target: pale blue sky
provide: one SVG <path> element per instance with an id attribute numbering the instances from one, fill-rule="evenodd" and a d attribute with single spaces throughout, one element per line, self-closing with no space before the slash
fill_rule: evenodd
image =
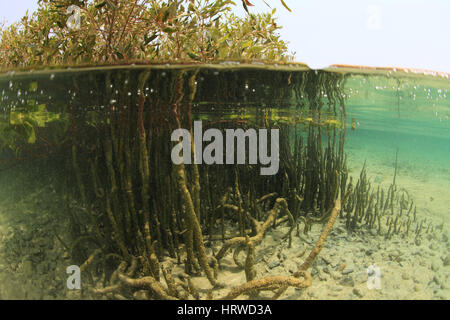
<path id="1" fill-rule="evenodd" d="M 281 33 L 283 38 L 288 41 L 290 50 L 296 52 L 296 61 L 305 62 L 312 67 L 324 67 L 333 63 L 378 66 L 390 66 L 419 68 L 450 72 L 450 1 L 444 0 L 284 0 L 294 12 L 290 13 L 281 6 L 279 0 L 265 0 L 272 6 L 277 7 L 278 23 L 284 27 Z M 31 12 L 37 8 L 37 0 L 22 0 L 14 1 L 0 0 L 0 20 L 5 19 L 10 23 L 21 18 L 27 9 Z M 249 8 L 254 12 L 268 10 L 267 6 L 260 0 L 249 0 L 257 6 Z M 244 14 L 240 6 L 235 10 L 240 14 Z"/>

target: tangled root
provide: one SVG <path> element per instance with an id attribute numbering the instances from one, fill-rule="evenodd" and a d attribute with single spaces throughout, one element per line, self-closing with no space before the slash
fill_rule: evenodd
<path id="1" fill-rule="evenodd" d="M 286 287 L 290 286 L 302 289 L 310 286 L 312 282 L 311 276 L 307 271 L 303 271 L 299 273 L 299 277 L 303 277 L 303 280 L 297 278 L 292 276 L 271 276 L 256 280 L 252 280 L 234 288 L 225 296 L 219 300 L 229 300 L 234 299 L 238 297 L 243 294 L 249 294 L 257 290 L 264 290 L 269 288 L 273 289 L 274 288 Z"/>

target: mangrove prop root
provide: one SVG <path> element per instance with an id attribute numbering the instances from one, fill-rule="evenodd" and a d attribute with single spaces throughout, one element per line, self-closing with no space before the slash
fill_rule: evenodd
<path id="1" fill-rule="evenodd" d="M 198 168 L 195 161 L 192 165 L 193 175 L 194 184 L 193 182 L 192 192 L 194 204 L 195 211 L 197 215 L 197 218 L 201 221 L 202 217 L 201 216 L 201 209 L 200 194 L 201 190 L 200 183 L 200 177 Z M 191 146 L 194 159 L 196 159 L 196 155 L 194 139 L 192 139 Z M 191 136 L 194 136 L 192 130 L 191 128 Z"/>
<path id="2" fill-rule="evenodd" d="M 95 258 L 96 257 L 102 253 L 101 249 L 96 249 L 88 258 L 80 267 L 80 271 L 84 271 L 89 265 L 91 265 Z"/>
<path id="3" fill-rule="evenodd" d="M 240 236 L 240 233 L 237 232 L 232 234 L 227 234 L 224 238 L 224 240 L 229 240 Z M 222 236 L 220 234 L 218 235 L 212 235 L 209 240 L 212 241 L 220 241 L 222 240 Z M 245 232 L 246 234 L 250 234 L 253 230 L 249 229 L 246 229 Z"/>
<path id="4" fill-rule="evenodd" d="M 133 277 L 137 270 L 139 264 L 139 260 L 138 258 L 133 256 L 131 262 L 131 264 L 127 271 L 126 275 L 129 277 Z"/>
<path id="5" fill-rule="evenodd" d="M 161 268 L 163 273 L 164 278 L 168 288 L 168 294 L 177 298 L 180 298 L 180 296 L 179 292 L 177 288 L 177 284 L 172 276 L 171 271 L 170 269 L 166 269 L 163 265 Z"/>
<path id="6" fill-rule="evenodd" d="M 125 271 L 127 267 L 127 263 L 125 261 L 121 261 L 119 265 L 115 271 L 113 273 L 110 280 L 111 283 L 115 283 L 118 279 L 118 275 Z"/>
<path id="7" fill-rule="evenodd" d="M 119 227 L 116 221 L 112 211 L 111 208 L 110 200 L 108 195 L 105 196 L 106 207 L 106 211 L 112 227 L 115 232 L 116 236 L 114 238 L 124 257 L 129 261 L 130 257 L 129 253 L 125 244 L 124 245 L 123 237 L 121 237 L 122 233 L 119 231 Z"/>
<path id="8" fill-rule="evenodd" d="M 213 271 L 209 266 L 205 248 L 204 246 L 203 237 L 200 225 L 196 214 L 194 210 L 194 205 L 189 191 L 186 185 L 186 180 L 184 168 L 184 165 L 175 165 L 175 173 L 176 179 L 178 186 L 185 208 L 187 219 L 188 228 L 192 230 L 199 260 L 201 266 L 206 274 L 207 278 L 214 287 L 216 281 L 215 280 Z"/>
<path id="9" fill-rule="evenodd" d="M 299 271 L 304 271 L 310 268 L 316 257 L 322 249 L 326 239 L 330 232 L 332 228 L 341 209 L 341 201 L 336 199 L 335 205 L 332 211 L 329 219 L 313 249 L 310 254 L 305 261 L 300 267 Z"/>
<path id="10" fill-rule="evenodd" d="M 123 255 L 129 262 L 130 256 L 126 245 L 125 244 L 125 236 L 123 232 L 123 229 L 120 223 L 121 219 L 118 216 L 117 212 L 113 212 L 111 202 L 115 203 L 114 208 L 118 209 L 117 208 L 117 188 L 113 165 L 112 152 L 112 143 L 110 139 L 104 141 L 105 159 L 111 181 L 111 190 L 110 195 L 106 194 L 105 198 L 106 204 L 105 208 L 112 227 L 115 233 L 115 240 Z"/>
<path id="11" fill-rule="evenodd" d="M 184 164 L 174 165 L 175 178 L 185 209 L 188 229 L 192 232 L 195 247 L 199 262 L 207 277 L 211 284 L 214 286 L 216 282 L 214 276 L 214 272 L 209 266 L 201 228 L 197 214 L 195 212 L 194 204 L 186 182 L 186 178 Z M 177 128 L 181 128 L 181 123 L 179 115 L 179 105 L 183 97 L 182 88 L 182 75 L 181 73 L 176 82 L 176 86 L 175 90 L 177 98 L 173 104 L 173 111 Z"/>
<path id="12" fill-rule="evenodd" d="M 270 193 L 263 196 L 255 202 L 259 203 L 263 202 L 268 199 L 272 197 L 278 196 L 277 195 L 277 193 L 275 192 L 271 193 Z"/>
<path id="13" fill-rule="evenodd" d="M 148 191 L 150 178 L 150 174 L 148 152 L 146 145 L 146 137 L 145 130 L 143 122 L 143 109 L 145 101 L 145 97 L 143 93 L 141 95 L 139 107 L 139 118 L 138 123 L 140 132 L 139 137 L 139 148 L 140 160 L 139 169 L 141 177 L 142 182 L 141 193 L 143 205 L 144 230 L 145 240 L 147 251 L 146 257 L 149 259 L 150 267 L 154 276 L 159 280 L 159 266 L 155 262 L 154 253 L 152 245 L 152 241 L 150 230 L 149 193 Z"/>
<path id="14" fill-rule="evenodd" d="M 142 183 L 141 190 L 142 204 L 143 212 L 142 212 L 144 224 L 144 235 L 147 252 L 145 257 L 148 261 L 149 267 L 157 280 L 159 280 L 159 267 L 152 244 L 152 239 L 150 231 L 150 219 L 149 196 L 150 170 L 149 165 L 149 159 L 146 141 L 146 133 L 144 125 L 143 116 L 144 112 L 145 96 L 143 92 L 145 83 L 150 75 L 150 70 L 141 74 L 138 81 L 138 87 L 141 92 L 138 114 L 139 149 L 139 154 L 140 158 L 139 165 L 139 170 Z"/>
<path id="15" fill-rule="evenodd" d="M 223 204 L 222 207 L 228 209 L 232 210 L 236 212 L 240 212 L 240 213 L 245 215 L 249 220 L 251 222 L 252 228 L 254 232 L 257 232 L 258 225 L 258 221 L 254 218 L 251 215 L 248 211 L 246 211 L 241 207 L 229 204 Z M 246 231 L 244 228 L 243 232 L 246 233 Z M 241 230 L 239 233 L 239 237 L 241 234 Z"/>
<path id="16" fill-rule="evenodd" d="M 225 296 L 219 300 L 231 300 L 236 298 L 243 294 L 250 294 L 255 291 L 261 290 L 265 290 L 268 288 L 287 287 L 291 286 L 293 287 L 302 289 L 310 286 L 312 282 L 311 276 L 307 271 L 303 271 L 299 273 L 299 277 L 303 277 L 303 280 L 297 278 L 292 276 L 271 276 L 256 280 L 252 280 L 234 288 Z"/>
<path id="17" fill-rule="evenodd" d="M 69 253 L 71 257 L 73 257 L 75 253 L 75 249 L 83 242 L 85 241 L 89 241 L 95 243 L 97 246 L 98 244 L 98 243 L 96 239 L 90 236 L 80 236 L 75 240 L 69 249 Z"/>
<path id="18" fill-rule="evenodd" d="M 244 268 L 244 266 L 239 260 L 239 256 L 240 252 L 244 249 L 244 246 L 240 245 L 242 246 L 237 246 L 234 251 L 233 255 L 233 259 L 236 265 L 241 268 Z"/>
<path id="19" fill-rule="evenodd" d="M 200 268 L 200 267 L 195 257 L 194 252 L 193 230 L 189 225 L 187 230 L 183 234 L 185 240 L 186 250 L 186 272 L 189 273 L 195 273 L 199 272 Z"/>
<path id="20" fill-rule="evenodd" d="M 121 288 L 121 283 L 117 283 L 103 288 L 94 288 L 93 291 L 96 294 L 104 295 L 108 295 L 113 293 L 117 293 Z M 112 274 L 111 278 L 110 279 L 110 283 L 115 283 L 118 279 L 118 275 L 126 269 L 127 265 L 126 261 L 121 260 L 121 261 L 116 269 Z M 107 259 L 105 256 L 105 260 Z"/>
<path id="21" fill-rule="evenodd" d="M 330 232 L 338 216 L 341 209 L 341 202 L 338 198 L 335 203 L 334 207 L 331 212 L 330 217 L 319 238 L 314 247 L 305 261 L 300 267 L 298 271 L 294 273 L 293 277 L 298 277 L 304 274 L 305 271 L 311 267 L 315 259 L 322 249 L 326 239 Z M 273 297 L 273 299 L 277 299 L 279 297 L 284 293 L 288 286 L 284 286 L 279 289 L 277 293 Z M 343 198 L 346 200 L 347 195 Z"/>
<path id="22" fill-rule="evenodd" d="M 185 300 L 186 299 L 191 295 L 191 290 L 190 292 L 189 284 L 187 279 L 191 276 L 187 275 L 189 274 L 183 273 L 177 276 L 182 281 L 176 281 L 177 287 L 180 292 L 181 292 L 183 289 L 184 293 L 181 297 L 181 299 Z"/>
<path id="23" fill-rule="evenodd" d="M 253 244 L 257 244 L 261 241 L 263 236 L 270 225 L 272 225 L 275 220 L 280 207 L 282 202 L 285 201 L 283 198 L 278 198 L 274 206 L 270 211 L 268 216 L 266 220 L 262 226 L 259 225 L 259 222 L 257 227 L 258 233 L 254 236 L 249 239 Z M 217 261 L 220 261 L 225 255 L 230 248 L 237 245 L 245 246 L 247 242 L 246 237 L 235 237 L 225 242 L 222 247 L 219 251 L 216 256 Z"/>
<path id="24" fill-rule="evenodd" d="M 119 278 L 122 284 L 125 286 L 131 287 L 135 289 L 142 289 L 149 290 L 153 292 L 157 299 L 164 300 L 178 300 L 177 298 L 172 296 L 168 294 L 162 285 L 154 278 L 150 276 L 145 277 L 138 279 L 134 279 L 127 277 L 123 274 L 119 274 Z"/>
<path id="25" fill-rule="evenodd" d="M 254 255 L 255 255 L 253 243 L 247 238 L 247 256 L 245 264 L 245 273 L 247 282 L 254 280 L 255 276 L 256 276 L 256 272 L 254 269 Z"/>
<path id="26" fill-rule="evenodd" d="M 293 216 L 288 207 L 286 200 L 283 199 L 283 201 L 281 201 L 281 205 L 283 210 L 286 214 L 291 225 L 287 235 L 288 235 L 289 242 L 288 247 L 291 248 L 292 242 L 292 231 L 294 230 L 295 226 L 295 222 Z"/>
<path id="27" fill-rule="evenodd" d="M 120 290 L 122 286 L 121 284 L 116 284 L 107 287 L 98 289 L 94 289 L 93 292 L 97 294 L 104 295 L 111 293 L 116 292 Z"/>
<path id="28" fill-rule="evenodd" d="M 82 179 L 77 159 L 77 148 L 75 144 L 76 143 L 73 143 L 72 148 L 72 165 L 75 173 L 76 179 L 80 194 L 83 205 L 87 205 L 86 190 L 85 192 L 86 189 Z M 99 225 L 93 213 L 92 213 L 90 209 L 87 210 L 87 211 L 92 224 L 94 227 L 96 235 L 99 239 L 102 239 L 101 233 L 98 225 Z"/>
<path id="29" fill-rule="evenodd" d="M 194 205 L 195 210 L 197 217 L 201 222 L 201 209 L 200 194 L 201 190 L 200 181 L 200 176 L 199 171 L 195 160 L 192 165 L 193 173 L 193 177 L 194 183 L 192 191 L 193 195 Z M 195 80 L 199 70 L 198 68 L 189 78 L 188 84 L 190 89 L 190 92 L 188 96 L 188 107 L 190 111 L 191 105 L 195 97 L 197 89 L 196 81 Z M 196 158 L 196 153 L 194 139 L 192 139 L 191 144 L 192 151 L 194 159 Z M 191 129 L 191 136 L 193 136 L 192 127 Z M 179 94 L 179 100 L 182 96 L 182 94 Z M 176 84 L 179 85 L 180 81 Z"/>
<path id="30" fill-rule="evenodd" d="M 154 252 L 153 251 L 150 255 L 149 259 L 151 271 L 156 280 L 160 281 L 159 269 L 160 271 L 160 266 L 159 261 Z"/>
<path id="31" fill-rule="evenodd" d="M 219 266 L 218 262 L 214 256 L 210 256 L 209 259 L 209 264 L 213 269 L 214 274 L 214 278 L 217 279 L 218 277 L 219 270 Z"/>

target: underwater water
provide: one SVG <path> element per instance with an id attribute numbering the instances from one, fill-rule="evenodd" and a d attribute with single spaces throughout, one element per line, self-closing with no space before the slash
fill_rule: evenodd
<path id="1" fill-rule="evenodd" d="M 247 298 L 312 299 L 450 299 L 449 217 L 450 213 L 450 81 L 446 74 L 428 74 L 400 71 L 333 68 L 315 71 L 301 66 L 245 65 L 227 63 L 219 65 L 155 66 L 124 66 L 15 72 L 0 75 L 0 299 L 190 299 Z M 246 290 L 241 286 L 250 281 L 260 289 Z M 321 249 L 318 255 L 311 253 L 314 247 Z"/>

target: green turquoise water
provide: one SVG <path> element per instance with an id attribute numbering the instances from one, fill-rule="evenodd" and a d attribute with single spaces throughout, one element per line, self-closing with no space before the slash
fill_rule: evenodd
<path id="1" fill-rule="evenodd" d="M 410 76 L 397 78 L 391 75 L 365 77 L 360 75 L 354 75 L 347 80 L 346 85 L 348 96 L 346 107 L 348 118 L 355 118 L 357 123 L 356 130 L 351 130 L 347 133 L 346 149 L 355 162 L 366 160 L 369 166 L 377 167 L 378 173 L 374 177 L 379 176 L 379 180 L 387 181 L 393 178 L 396 151 L 398 147 L 398 180 L 414 185 L 416 191 L 416 197 L 422 199 L 424 206 L 434 207 L 434 214 L 442 221 L 446 221 L 450 214 L 450 207 L 446 203 L 447 194 L 449 194 L 450 168 L 449 162 L 450 156 L 450 102 L 448 97 L 450 89 L 448 79 L 439 77 Z M 439 205 L 429 201 L 430 197 L 437 198 Z M 432 193 L 438 191 L 441 200 Z M 355 163 L 355 167 L 361 167 Z"/>

